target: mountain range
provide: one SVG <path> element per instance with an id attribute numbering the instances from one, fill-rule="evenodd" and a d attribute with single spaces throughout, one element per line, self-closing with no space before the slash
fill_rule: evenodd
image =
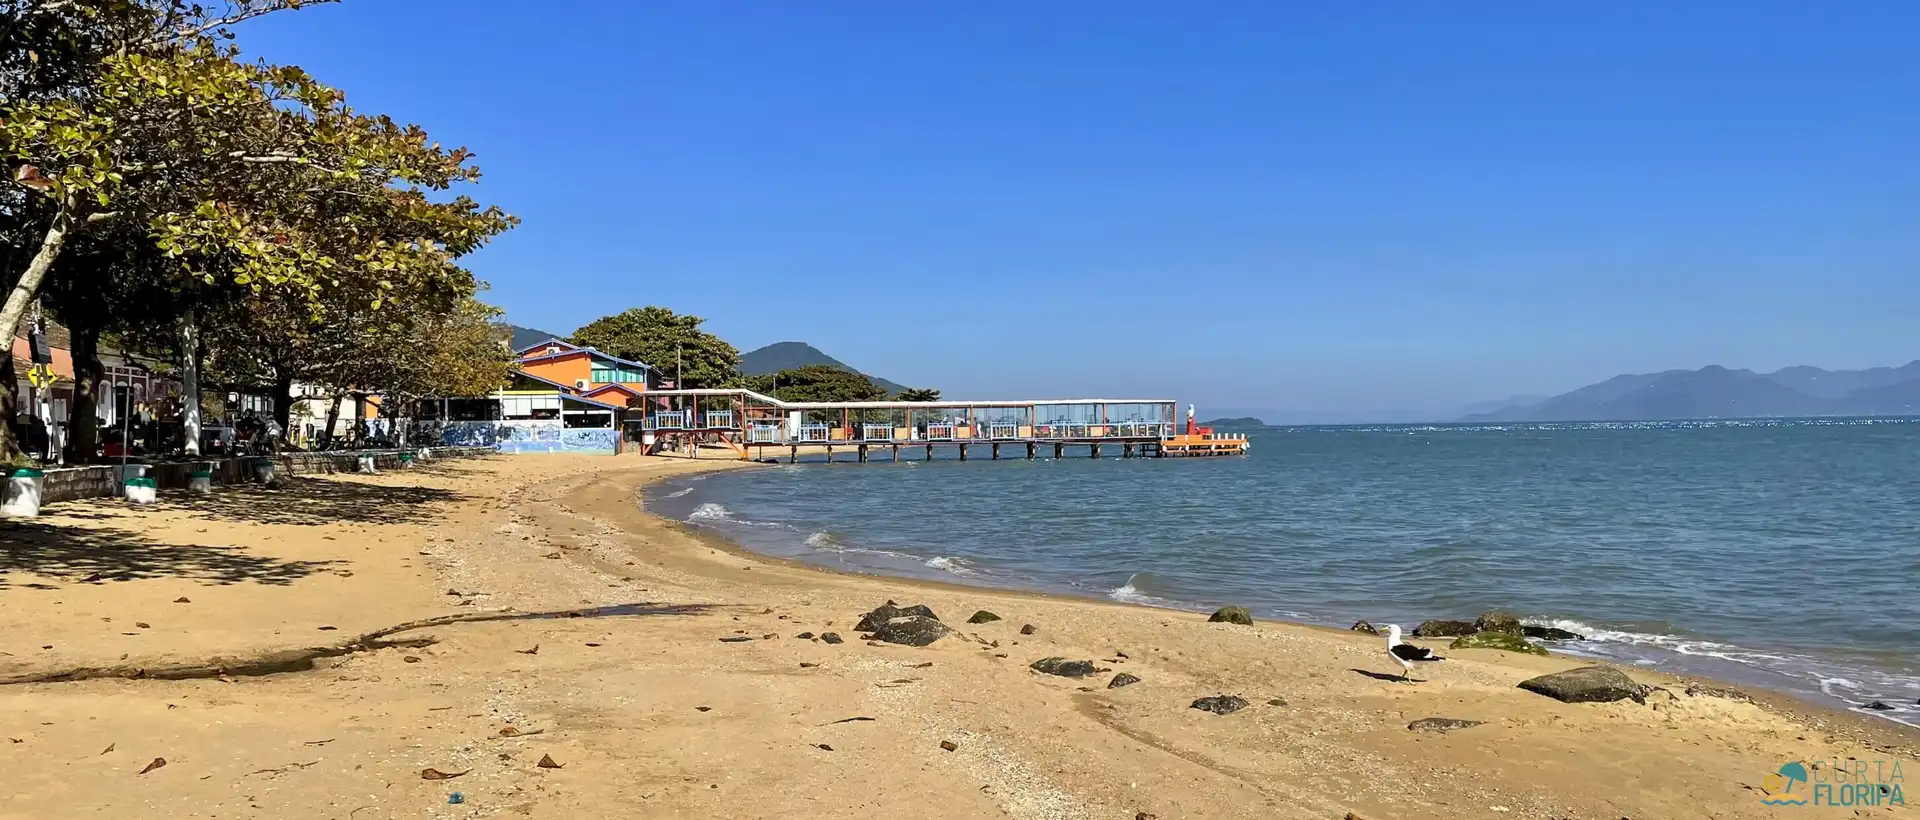
<path id="1" fill-rule="evenodd" d="M 746 375 L 763 375 L 810 365 L 823 365 L 851 372 L 861 372 L 804 342 L 787 341 L 771 344 L 742 354 L 739 370 Z M 569 334 L 560 334 L 508 324 L 502 324 L 511 334 L 511 346 L 517 350 L 551 339 L 565 339 Z M 864 373 L 879 387 L 894 395 L 907 388 L 894 382 Z"/>
<path id="2" fill-rule="evenodd" d="M 1754 417 L 1905 415 L 1920 414 L 1920 359 L 1900 367 L 1879 367 L 1860 370 L 1831 370 L 1797 365 L 1766 374 L 1714 365 L 1694 370 L 1671 370 L 1658 373 L 1621 375 L 1550 398 L 1515 397 L 1496 409 L 1471 412 L 1458 420 L 1466 422 L 1540 421 L 1619 421 Z"/>

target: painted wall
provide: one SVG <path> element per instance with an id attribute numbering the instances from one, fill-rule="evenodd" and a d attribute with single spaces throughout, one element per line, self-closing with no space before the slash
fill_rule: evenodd
<path id="1" fill-rule="evenodd" d="M 590 379 L 590 368 L 591 356 L 586 351 L 573 354 L 534 362 L 523 363 L 521 367 L 524 372 L 537 377 L 550 380 L 571 387 L 577 379 Z"/>
<path id="2" fill-rule="evenodd" d="M 613 428 L 564 428 L 560 420 L 530 420 L 526 421 L 499 421 L 447 422 L 439 424 L 438 435 L 440 441 L 447 446 L 495 446 L 503 453 L 543 453 L 566 452 L 589 454 L 615 454 L 619 449 L 620 430 Z"/>

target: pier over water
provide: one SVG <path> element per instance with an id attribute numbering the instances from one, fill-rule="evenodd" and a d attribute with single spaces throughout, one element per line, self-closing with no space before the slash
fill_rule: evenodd
<path id="1" fill-rule="evenodd" d="M 1158 399 L 1056 399 L 1017 401 L 936 401 L 790 402 L 745 389 L 654 389 L 632 402 L 627 424 L 638 425 L 648 453 L 676 450 L 696 458 L 702 445 L 722 445 L 742 459 L 786 458 L 795 462 L 802 454 L 852 452 L 861 462 L 880 455 L 898 461 L 903 449 L 933 460 L 937 452 L 954 454 L 963 461 L 972 457 L 1032 459 L 1049 452 L 1054 459 L 1072 455 L 1138 457 L 1240 455 L 1250 444 L 1243 435 L 1214 433 L 1193 423 L 1191 408 L 1183 428 L 1177 421 L 1177 402 Z"/>

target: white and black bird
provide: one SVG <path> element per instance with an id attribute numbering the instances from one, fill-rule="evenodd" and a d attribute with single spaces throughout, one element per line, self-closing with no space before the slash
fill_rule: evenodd
<path id="1" fill-rule="evenodd" d="M 1417 682 L 1410 676 L 1415 663 L 1434 662 L 1445 660 L 1440 656 L 1434 655 L 1430 649 L 1403 642 L 1401 628 L 1394 624 L 1388 624 L 1387 644 L 1388 654 L 1403 668 L 1402 680 L 1409 683 Z"/>

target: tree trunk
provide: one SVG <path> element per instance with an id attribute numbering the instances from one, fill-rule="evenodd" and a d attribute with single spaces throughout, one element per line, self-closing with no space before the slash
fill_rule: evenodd
<path id="1" fill-rule="evenodd" d="M 68 461 L 77 465 L 91 463 L 96 456 L 99 444 L 98 405 L 99 387 L 104 375 L 104 369 L 98 357 L 99 330 L 93 328 L 71 327 L 71 356 L 75 372 L 75 384 L 68 410 Z"/>
<path id="2" fill-rule="evenodd" d="M 282 430 L 281 444 L 289 444 L 292 440 L 291 413 L 293 405 L 292 389 L 292 380 L 290 376 L 278 375 L 273 382 L 273 410 L 274 418 Z"/>
<path id="3" fill-rule="evenodd" d="M 4 360 L 0 360 L 0 464 L 13 464 L 22 462 L 24 455 L 14 425 L 17 418 L 18 378 L 11 353 L 11 340 L 9 340 L 9 351 Z"/>
<path id="4" fill-rule="evenodd" d="M 183 398 L 184 405 L 182 417 L 185 453 L 190 456 L 200 456 L 201 416 L 201 397 L 199 379 L 199 336 L 194 309 L 190 305 L 182 316 L 179 329 L 180 340 Z"/>
<path id="5" fill-rule="evenodd" d="M 17 378 L 12 363 L 11 344 L 29 305 L 37 294 L 41 283 L 59 255 L 73 228 L 73 213 L 77 202 L 70 193 L 61 203 L 37 251 L 8 294 L 4 304 L 0 306 L 0 337 L 8 340 L 9 352 L 3 373 L 4 401 L 0 401 L 0 410 L 4 411 L 4 423 L 0 423 L 0 460 L 17 461 L 22 453 L 13 425 L 17 417 Z"/>
<path id="6" fill-rule="evenodd" d="M 320 438 L 323 448 L 330 448 L 334 439 L 334 431 L 341 413 L 341 406 L 345 396 L 337 394 L 333 398 L 329 406 L 324 429 L 321 432 Z"/>

